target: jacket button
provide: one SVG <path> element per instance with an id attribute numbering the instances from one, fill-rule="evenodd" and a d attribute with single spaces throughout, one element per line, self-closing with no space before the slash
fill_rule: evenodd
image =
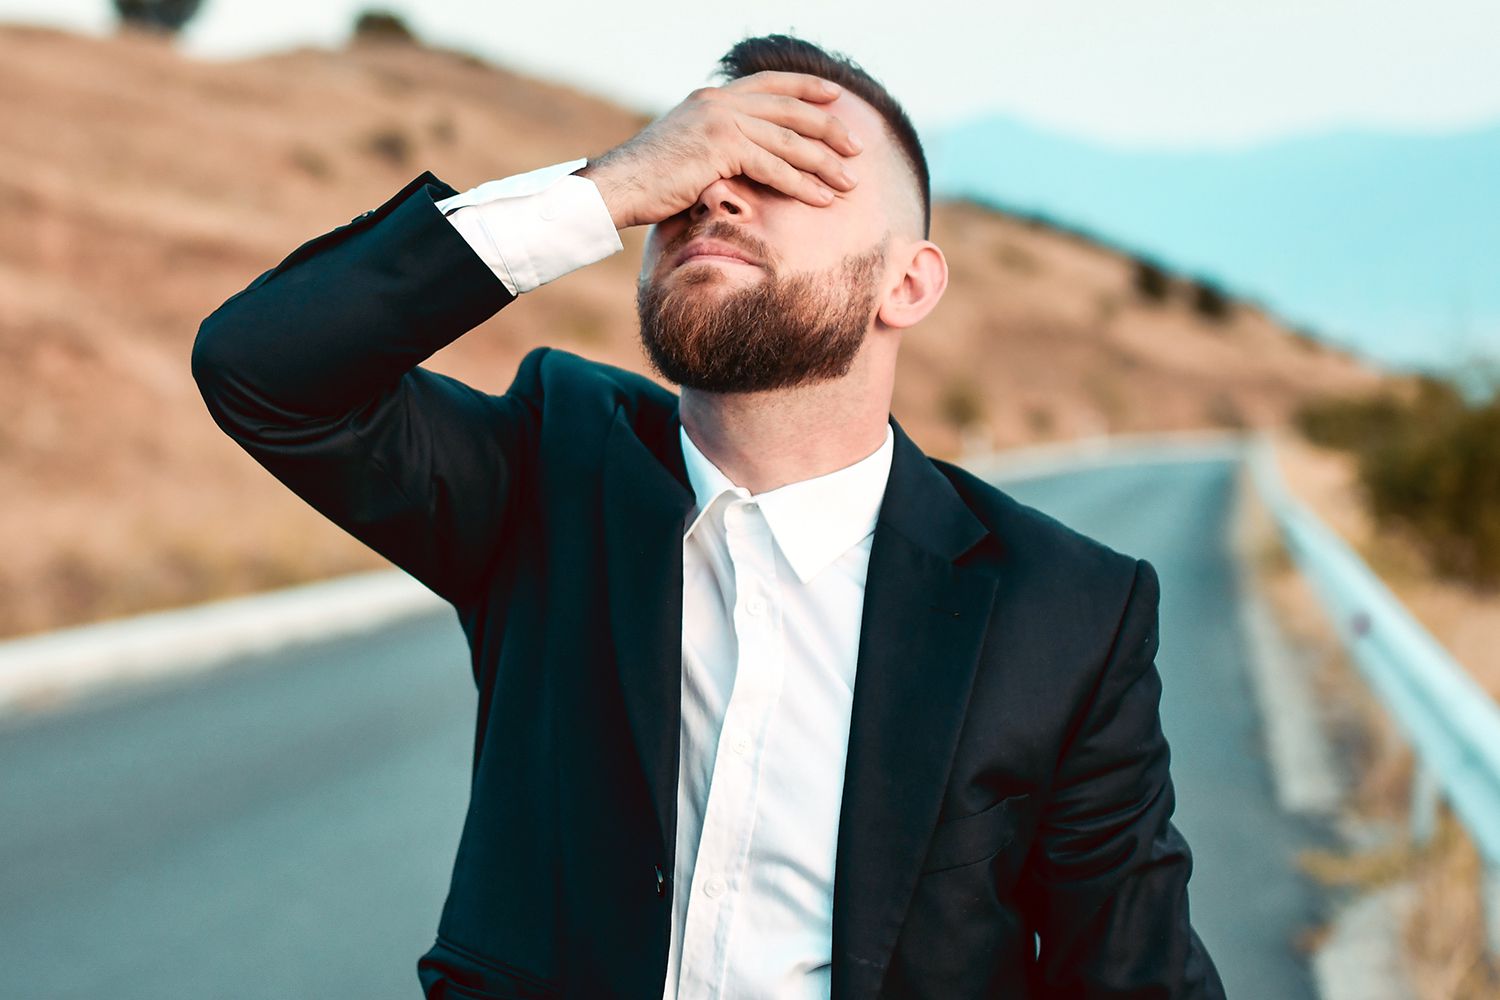
<path id="1" fill-rule="evenodd" d="M 665 881 L 662 866 L 658 864 L 654 866 L 655 870 L 657 895 L 661 897 L 665 895 L 664 882 Z"/>

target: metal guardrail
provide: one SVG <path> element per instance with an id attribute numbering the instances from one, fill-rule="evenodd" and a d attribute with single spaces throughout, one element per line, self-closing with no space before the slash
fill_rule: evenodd
<path id="1" fill-rule="evenodd" d="M 1482 890 L 1490 952 L 1500 957 L 1500 706 L 1421 625 L 1347 543 L 1286 491 L 1269 438 L 1259 437 L 1250 444 L 1246 458 L 1258 492 L 1277 525 L 1293 561 L 1311 583 L 1351 657 L 1403 731 L 1418 756 L 1412 796 L 1411 830 L 1414 841 L 1424 843 L 1432 836 L 1439 797 L 1445 797 L 1479 849 L 1486 868 Z"/>

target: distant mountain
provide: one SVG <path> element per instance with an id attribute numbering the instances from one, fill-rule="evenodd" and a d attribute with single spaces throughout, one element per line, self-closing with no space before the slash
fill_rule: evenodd
<path id="1" fill-rule="evenodd" d="M 1500 358 L 1500 125 L 1456 134 L 1393 134 L 1362 130 L 1342 130 L 1235 149 L 1155 152 L 1109 148 L 1031 127 L 1006 117 L 990 117 L 925 137 L 936 196 L 969 195 L 1022 212 L 1036 211 L 1157 259 L 1169 267 L 1214 279 L 1236 293 L 1257 300 L 1288 322 L 1395 367 L 1448 366 L 1479 353 Z"/>

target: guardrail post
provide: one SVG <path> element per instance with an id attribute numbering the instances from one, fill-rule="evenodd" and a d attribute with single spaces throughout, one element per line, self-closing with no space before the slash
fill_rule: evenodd
<path id="1" fill-rule="evenodd" d="M 1435 771 L 1419 759 L 1415 762 L 1411 785 L 1410 826 L 1411 841 L 1418 846 L 1425 846 L 1430 843 L 1435 832 L 1436 816 L 1440 795 L 1440 788 Z"/>

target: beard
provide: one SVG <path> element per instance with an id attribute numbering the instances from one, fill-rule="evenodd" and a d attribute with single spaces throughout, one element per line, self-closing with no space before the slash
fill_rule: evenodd
<path id="1" fill-rule="evenodd" d="M 762 253 L 764 277 L 726 292 L 707 291 L 715 283 L 736 281 L 715 264 L 699 264 L 680 274 L 668 273 L 657 281 L 639 280 L 636 297 L 641 339 L 651 367 L 664 378 L 686 388 L 719 393 L 747 393 L 789 388 L 839 378 L 848 373 L 863 343 L 875 308 L 888 241 L 884 239 L 867 252 L 845 256 L 840 265 L 825 271 L 780 275 Z M 743 245 L 735 233 L 710 229 L 699 234 Z"/>

